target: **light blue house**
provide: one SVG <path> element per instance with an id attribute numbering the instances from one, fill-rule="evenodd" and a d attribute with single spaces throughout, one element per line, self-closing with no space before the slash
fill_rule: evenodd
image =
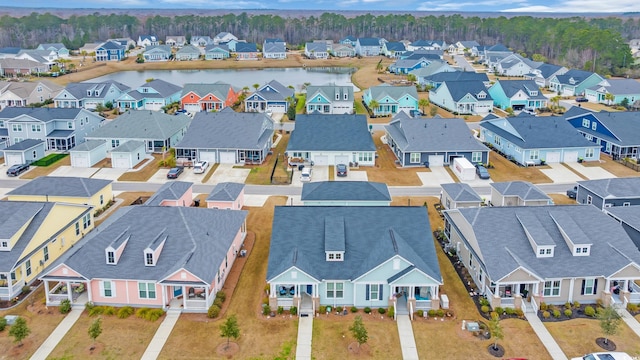
<path id="1" fill-rule="evenodd" d="M 445 81 L 436 88 L 429 90 L 429 99 L 432 103 L 456 114 L 486 114 L 491 112 L 493 108 L 493 100 L 483 82 L 479 80 L 472 80 L 470 81 Z M 456 74 L 457 73 L 441 73 L 435 75 Z"/>
<path id="2" fill-rule="evenodd" d="M 95 57 L 96 61 L 100 62 L 109 61 L 119 61 L 125 58 L 126 47 L 114 41 L 109 40 L 103 43 L 95 49 Z"/>
<path id="3" fill-rule="evenodd" d="M 382 46 L 379 38 L 358 38 L 354 46 L 355 47 L 355 51 L 358 56 L 366 57 L 371 56 L 377 56 L 381 54 Z"/>
<path id="4" fill-rule="evenodd" d="M 575 96 L 584 94 L 586 89 L 597 85 L 604 80 L 601 76 L 596 73 L 582 70 L 572 69 L 561 75 L 554 75 L 549 81 L 549 88 L 561 95 L 568 96 Z"/>
<path id="5" fill-rule="evenodd" d="M 228 45 L 208 45 L 205 49 L 205 60 L 222 60 L 230 58 L 230 51 Z"/>
<path id="6" fill-rule="evenodd" d="M 35 49 L 38 50 L 47 50 L 54 51 L 56 52 L 58 57 L 63 58 L 69 58 L 70 53 L 68 49 L 66 48 L 64 44 L 60 43 L 42 43 L 44 44 L 39 44 L 39 46 Z"/>
<path id="7" fill-rule="evenodd" d="M 428 66 L 432 61 L 422 57 L 418 59 L 400 59 L 395 62 L 389 66 L 389 72 L 396 74 L 407 74 L 412 71 L 418 69 L 423 68 Z"/>
<path id="8" fill-rule="evenodd" d="M 511 108 L 515 111 L 520 111 L 525 109 L 530 110 L 535 110 L 547 107 L 547 98 L 541 92 L 537 83 L 533 80 L 499 80 L 487 90 L 493 99 L 494 105 L 503 109 Z"/>
<path id="9" fill-rule="evenodd" d="M 301 200 L 305 206 L 389 206 L 392 200 L 387 185 L 384 183 L 364 181 L 319 181 L 303 183 Z"/>
<path id="10" fill-rule="evenodd" d="M 305 102 L 306 113 L 309 114 L 316 112 L 324 114 L 351 114 L 354 110 L 354 95 L 352 86 L 325 85 L 323 86 L 308 86 Z"/>
<path id="11" fill-rule="evenodd" d="M 170 46 L 166 45 L 156 45 L 154 46 L 147 46 L 143 54 L 144 60 L 149 62 L 156 61 L 168 61 L 172 56 L 172 50 Z"/>
<path id="12" fill-rule="evenodd" d="M 584 138 L 572 125 L 562 118 L 550 117 L 521 116 L 506 118 L 495 118 L 481 121 L 480 125 L 481 131 L 481 139 L 522 166 L 537 165 L 543 163 L 577 162 L 580 158 L 586 161 L 599 160 L 599 146 Z"/>
<path id="13" fill-rule="evenodd" d="M 444 61 L 439 60 L 432 62 L 425 67 L 409 71 L 409 73 L 416 77 L 416 81 L 420 86 L 425 86 L 427 81 L 427 77 L 431 76 L 438 73 L 449 72 L 456 72 L 456 70 Z"/>
<path id="14" fill-rule="evenodd" d="M 165 106 L 174 102 L 180 101 L 182 87 L 172 84 L 160 79 L 156 79 L 147 82 L 136 89 L 121 95 L 116 101 L 118 107 L 123 111 L 127 109 L 142 110 L 160 110 Z"/>
<path id="15" fill-rule="evenodd" d="M 300 315 L 313 316 L 320 306 L 349 306 L 377 308 L 395 307 L 396 314 L 408 314 L 409 309 L 439 309 L 439 286 L 443 284 L 432 234 L 424 229 L 430 228 L 427 212 L 425 207 L 319 206 L 280 206 L 275 208 L 266 282 L 270 285 L 269 304 L 272 309 L 281 306 L 286 309 L 296 306 Z"/>
<path id="16" fill-rule="evenodd" d="M 187 61 L 193 60 L 197 60 L 199 59 L 201 54 L 201 50 L 197 47 L 193 45 L 189 44 L 184 46 L 177 51 L 176 52 L 175 56 L 176 60 Z"/>
<path id="17" fill-rule="evenodd" d="M 375 108 L 371 109 L 376 117 L 377 116 L 394 115 L 401 111 L 408 113 L 412 110 L 418 110 L 418 95 L 415 86 L 392 86 L 388 84 L 377 85 L 366 90 L 363 95 L 363 100 L 368 107 L 371 108 L 371 103 L 374 99 L 379 105 Z"/>
<path id="18" fill-rule="evenodd" d="M 629 105 L 632 105 L 636 100 L 640 99 L 640 83 L 634 79 L 604 79 L 602 82 L 595 86 L 585 89 L 585 97 L 590 101 L 599 103 L 614 104 L 619 104 L 625 100 L 626 98 Z M 613 96 L 613 100 L 606 100 L 607 94 L 611 94 Z"/>

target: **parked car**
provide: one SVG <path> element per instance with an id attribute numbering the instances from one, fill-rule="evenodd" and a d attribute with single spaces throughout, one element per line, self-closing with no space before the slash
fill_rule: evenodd
<path id="1" fill-rule="evenodd" d="M 184 168 L 182 167 L 173 167 L 175 168 L 171 168 L 167 174 L 167 178 L 170 179 L 177 179 L 179 176 L 184 170 Z"/>
<path id="2" fill-rule="evenodd" d="M 347 175 L 347 166 L 344 164 L 340 164 L 336 165 L 337 176 L 342 177 L 346 177 Z"/>
<path id="3" fill-rule="evenodd" d="M 585 97 L 576 97 L 575 101 L 579 103 L 582 102 L 588 102 L 588 99 Z"/>
<path id="4" fill-rule="evenodd" d="M 30 168 L 28 164 L 15 164 L 8 169 L 6 173 L 9 176 L 17 176 L 26 171 Z"/>
<path id="5" fill-rule="evenodd" d="M 207 169 L 209 165 L 207 161 L 199 161 L 194 164 L 194 173 L 199 174 L 200 174 L 204 173 Z"/>
<path id="6" fill-rule="evenodd" d="M 576 199 L 577 193 L 577 186 L 574 186 L 573 188 L 566 191 L 566 195 L 571 199 Z"/>
<path id="7" fill-rule="evenodd" d="M 634 359 L 628 354 L 623 352 L 599 352 L 587 354 L 581 357 L 572 358 L 572 360 L 630 360 Z"/>
<path id="8" fill-rule="evenodd" d="M 307 167 L 306 167 L 301 170 L 300 181 L 305 182 L 310 182 L 311 180 L 311 168 Z"/>
<path id="9" fill-rule="evenodd" d="M 480 179 L 490 179 L 490 175 L 487 169 L 482 165 L 478 164 L 477 166 L 476 164 L 476 173 Z"/>

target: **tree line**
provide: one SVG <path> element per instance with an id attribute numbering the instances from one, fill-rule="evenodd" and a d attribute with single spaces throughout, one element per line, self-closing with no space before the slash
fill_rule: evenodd
<path id="1" fill-rule="evenodd" d="M 33 13 L 28 16 L 14 17 L 7 15 L 0 17 L 0 46 L 34 47 L 43 42 L 61 42 L 71 49 L 76 49 L 89 42 L 96 42 L 114 37 L 130 37 L 135 39 L 142 34 L 155 34 L 162 40 L 168 35 L 184 35 L 188 37 L 204 35 L 212 36 L 225 30 L 247 41 L 260 43 L 266 38 L 282 38 L 293 48 L 315 39 L 329 39 L 338 40 L 348 35 L 359 37 L 382 37 L 390 41 L 427 39 L 425 40 L 443 40 L 450 44 L 462 40 L 475 40 L 484 45 L 503 44 L 515 51 L 531 56 L 535 54 L 551 62 L 575 68 L 582 68 L 608 74 L 619 74 L 632 63 L 627 40 L 640 37 L 640 20 L 631 18 L 626 19 L 618 17 L 596 18 L 571 17 L 567 18 L 542 18 L 527 16 L 482 18 L 474 16 L 466 17 L 459 15 L 418 17 L 408 14 L 392 14 L 375 16 L 371 14 L 348 17 L 338 13 L 325 13 L 320 16 L 298 17 L 286 17 L 266 14 L 250 15 L 246 13 L 215 16 L 188 15 L 168 17 L 159 15 L 143 18 L 127 15 L 105 15 L 97 13 L 81 16 L 73 15 L 65 19 L 48 13 Z"/>

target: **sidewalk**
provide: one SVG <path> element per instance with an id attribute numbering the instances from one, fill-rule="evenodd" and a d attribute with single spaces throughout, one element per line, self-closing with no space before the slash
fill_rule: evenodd
<path id="1" fill-rule="evenodd" d="M 311 360 L 311 349 L 313 326 L 313 316 L 299 318 L 298 331 L 297 343 L 296 350 L 296 360 Z"/>
<path id="2" fill-rule="evenodd" d="M 526 312 L 525 316 L 534 331 L 540 340 L 547 350 L 551 357 L 555 360 L 566 360 L 568 359 L 552 336 L 535 313 L 530 313 Z"/>
<path id="3" fill-rule="evenodd" d="M 46 360 L 48 357 L 62 339 L 78 319 L 84 310 L 84 308 L 73 308 L 54 330 L 45 341 L 37 350 L 31 358 L 33 360 Z"/>
<path id="4" fill-rule="evenodd" d="M 620 307 L 614 306 L 614 307 L 618 313 L 622 318 L 622 319 L 637 336 L 640 337 L 640 322 L 633 317 L 627 310 L 622 307 Z"/>
<path id="5" fill-rule="evenodd" d="M 397 325 L 400 341 L 402 352 L 402 356 L 404 360 L 417 360 L 419 359 L 418 355 L 413 331 L 411 321 L 409 318 L 409 315 L 397 315 Z"/>
<path id="6" fill-rule="evenodd" d="M 166 314 L 165 318 L 162 323 L 157 330 L 155 334 L 141 358 L 143 360 L 155 360 L 159 355 L 175 324 L 180 316 L 181 312 L 179 311 L 173 311 L 169 310 Z"/>

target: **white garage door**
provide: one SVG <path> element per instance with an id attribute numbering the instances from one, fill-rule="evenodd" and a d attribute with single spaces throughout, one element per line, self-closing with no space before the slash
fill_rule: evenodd
<path id="1" fill-rule="evenodd" d="M 233 152 L 220 152 L 220 163 L 225 164 L 234 164 L 236 163 L 236 159 L 235 152 L 231 151 Z"/>
<path id="2" fill-rule="evenodd" d="M 328 156 L 316 156 L 312 159 L 314 159 L 314 164 L 316 165 L 320 165 L 324 166 L 328 165 Z"/>
<path id="3" fill-rule="evenodd" d="M 286 112 L 285 107 L 284 105 L 270 105 L 268 108 L 274 113 L 284 113 Z"/>
<path id="4" fill-rule="evenodd" d="M 402 111 L 406 113 L 406 114 L 410 114 L 411 109 L 412 110 L 416 110 L 415 109 L 414 107 L 399 107 L 399 111 Z"/>
<path id="5" fill-rule="evenodd" d="M 6 154 L 5 152 L 6 157 L 5 161 L 7 166 L 11 166 L 17 164 L 21 164 L 22 162 L 22 156 L 19 154 Z"/>
<path id="6" fill-rule="evenodd" d="M 146 110 L 151 110 L 156 111 L 161 110 L 162 106 L 163 106 L 162 102 L 146 102 L 145 105 Z"/>
<path id="7" fill-rule="evenodd" d="M 86 167 L 84 168 L 90 167 L 89 161 L 89 157 L 87 153 L 75 153 L 71 155 L 71 165 L 74 167 Z"/>
<path id="8" fill-rule="evenodd" d="M 546 163 L 559 163 L 560 161 L 560 152 L 550 152 L 546 154 L 546 160 L 545 158 Z"/>
<path id="9" fill-rule="evenodd" d="M 184 110 L 185 110 L 192 113 L 199 112 L 200 110 L 200 106 L 197 104 L 185 104 L 184 106 Z"/>
<path id="10" fill-rule="evenodd" d="M 216 159 L 216 152 L 214 151 L 200 151 L 199 154 L 199 160 L 202 161 L 206 161 L 210 163 L 208 164 L 213 164 L 217 162 Z"/>
<path id="11" fill-rule="evenodd" d="M 125 156 L 119 156 L 117 157 L 112 157 L 112 167 L 115 168 L 124 168 L 126 169 L 131 168 L 130 159 Z"/>
<path id="12" fill-rule="evenodd" d="M 568 152 L 565 152 L 564 155 L 564 162 L 577 162 L 578 160 L 578 152 L 576 151 L 572 151 Z"/>
<path id="13" fill-rule="evenodd" d="M 431 155 L 428 157 L 429 165 L 430 167 L 437 166 L 443 166 L 444 164 L 444 155 Z"/>
<path id="14" fill-rule="evenodd" d="M 349 162 L 349 156 L 347 155 L 338 155 L 340 156 L 335 156 L 335 164 L 348 164 Z"/>

